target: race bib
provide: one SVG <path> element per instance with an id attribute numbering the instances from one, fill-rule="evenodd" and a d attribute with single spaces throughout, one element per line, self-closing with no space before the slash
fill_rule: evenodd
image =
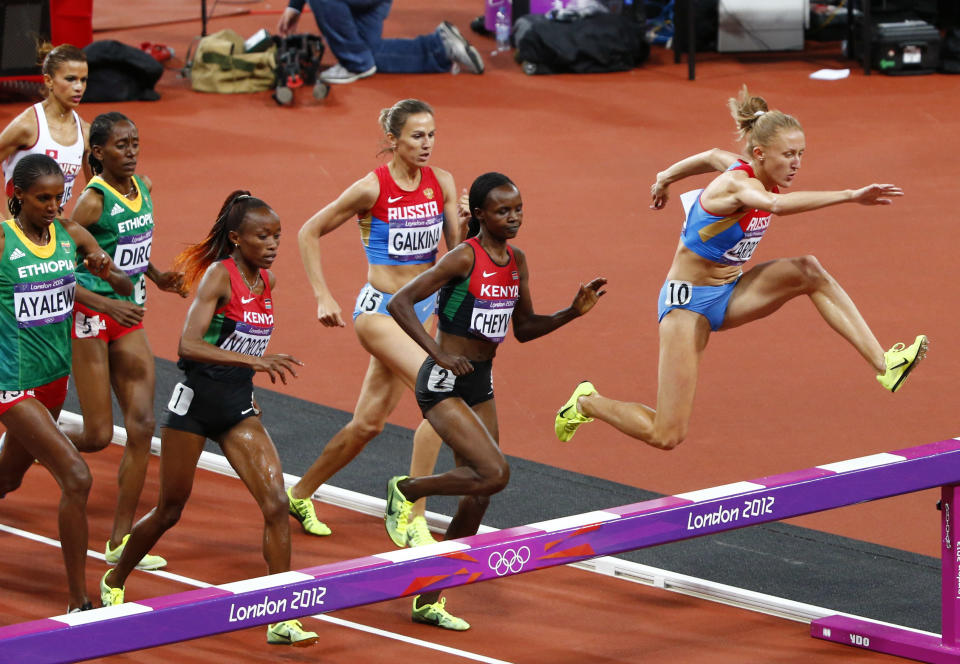
<path id="1" fill-rule="evenodd" d="M 152 230 L 141 234 L 120 236 L 113 259 L 114 263 L 129 276 L 140 274 L 147 271 L 150 260 L 152 241 Z"/>
<path id="2" fill-rule="evenodd" d="M 182 416 L 187 414 L 194 395 L 194 390 L 182 383 L 177 383 L 173 390 L 170 400 L 166 408 L 175 414 Z"/>
<path id="3" fill-rule="evenodd" d="M 242 322 L 238 322 L 235 329 L 219 346 L 223 349 L 257 357 L 262 357 L 270 340 L 272 329 L 267 327 L 253 326 Z"/>
<path id="4" fill-rule="evenodd" d="M 502 342 L 507 332 L 514 307 L 515 300 L 476 300 L 471 315 L 470 332 L 493 342 Z"/>
<path id="5" fill-rule="evenodd" d="M 453 372 L 438 365 L 434 365 L 431 369 L 428 380 L 428 389 L 433 392 L 450 392 L 454 389 L 456 378 Z"/>
<path id="6" fill-rule="evenodd" d="M 14 305 L 18 328 L 25 328 L 50 324 L 62 321 L 72 316 L 75 292 L 75 277 L 70 274 L 50 281 L 20 283 L 14 285 Z"/>
<path id="7" fill-rule="evenodd" d="M 724 257 L 733 263 L 742 263 L 748 261 L 751 257 L 760 241 L 762 237 L 742 238 L 736 245 L 724 253 Z"/>
<path id="8" fill-rule="evenodd" d="M 100 330 L 106 330 L 106 324 L 99 315 L 88 316 L 83 312 L 77 309 L 74 319 L 74 329 L 76 338 L 86 338 L 97 337 Z"/>
<path id="9" fill-rule="evenodd" d="M 374 313 L 379 310 L 384 297 L 384 294 L 367 283 L 362 289 L 359 294 L 355 306 L 355 310 L 361 313 Z"/>
<path id="10" fill-rule="evenodd" d="M 134 281 L 134 287 L 133 291 L 134 301 L 137 305 L 143 306 L 146 300 L 147 291 L 146 290 L 146 279 L 145 274 L 141 273 Z"/>
<path id="11" fill-rule="evenodd" d="M 665 307 L 684 306 L 691 302 L 693 286 L 690 282 L 674 280 L 667 280 L 666 293 L 664 303 Z"/>
<path id="12" fill-rule="evenodd" d="M 34 396 L 34 390 L 17 390 L 15 391 L 0 391 L 0 404 L 6 404 L 15 402 L 27 396 Z"/>
<path id="13" fill-rule="evenodd" d="M 429 259 L 433 257 L 439 245 L 443 224 L 443 215 L 418 219 L 394 219 L 389 222 L 388 241 L 388 252 L 391 259 L 398 260 L 408 260 Z"/>

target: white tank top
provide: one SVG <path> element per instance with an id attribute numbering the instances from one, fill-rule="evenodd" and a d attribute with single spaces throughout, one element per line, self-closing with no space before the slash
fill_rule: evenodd
<path id="1" fill-rule="evenodd" d="M 37 141 L 30 147 L 18 150 L 4 160 L 2 166 L 4 174 L 6 194 L 9 199 L 13 194 L 12 178 L 15 166 L 23 157 L 29 154 L 45 154 L 56 160 L 64 175 L 65 183 L 62 204 L 65 206 L 71 197 L 73 185 L 77 176 L 82 170 L 82 162 L 84 151 L 84 139 L 81 119 L 76 111 L 71 111 L 77 126 L 77 140 L 73 145 L 65 146 L 55 141 L 51 136 L 41 101 L 33 106 L 38 126 Z"/>

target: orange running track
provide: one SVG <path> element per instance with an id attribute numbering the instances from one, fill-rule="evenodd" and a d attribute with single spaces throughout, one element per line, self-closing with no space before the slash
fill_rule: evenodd
<path id="1" fill-rule="evenodd" d="M 379 162 L 377 112 L 404 97 L 421 97 L 437 109 L 438 143 L 432 163 L 453 172 L 460 189 L 482 172 L 499 169 L 515 179 L 525 197 L 525 224 L 516 242 L 529 256 L 534 302 L 543 313 L 566 306 L 580 282 L 601 274 L 610 280 L 609 293 L 590 316 L 532 345 L 507 341 L 497 361 L 498 406 L 504 452 L 553 466 L 670 494 L 941 439 L 959 433 L 949 395 L 960 366 L 949 244 L 960 137 L 960 87 L 947 76 L 866 77 L 855 66 L 849 79 L 830 83 L 808 79 L 812 70 L 852 66 L 839 58 L 839 45 L 814 45 L 803 53 L 700 57 L 697 82 L 686 81 L 686 68 L 658 49 L 643 68 L 616 75 L 529 77 L 504 56 L 490 59 L 485 75 L 380 75 L 334 90 L 323 104 L 301 91 L 293 108 L 278 108 L 268 95 L 223 96 L 195 94 L 176 71 L 201 24 L 199 20 L 100 33 L 95 37 L 167 43 L 178 53 L 157 88 L 164 98 L 156 103 L 82 105 L 84 119 L 117 107 L 138 123 L 143 150 L 138 171 L 154 180 L 157 230 L 153 261 L 163 269 L 184 245 L 204 235 L 228 191 L 246 187 L 272 204 L 285 222 L 285 241 L 276 269 L 279 325 L 271 348 L 300 357 L 307 365 L 286 393 L 335 408 L 351 411 L 368 360 L 350 329 L 328 330 L 318 327 L 295 244 L 295 232 L 306 218 Z M 556 444 L 551 429 L 553 413 L 580 379 L 590 378 L 604 394 L 653 403 L 656 387 L 657 334 L 654 301 L 677 242 L 681 216 L 678 200 L 659 213 L 647 209 L 648 191 L 657 171 L 685 155 L 713 146 L 736 149 L 725 102 L 743 83 L 804 123 L 808 147 L 796 189 L 837 189 L 884 181 L 901 185 L 908 195 L 890 208 L 837 207 L 775 220 L 754 260 L 813 253 L 846 288 L 885 347 L 925 332 L 932 339 L 929 357 L 896 396 L 879 389 L 867 365 L 820 321 L 808 302 L 797 300 L 764 321 L 715 336 L 705 360 L 688 441 L 671 453 L 656 452 L 601 425 L 585 426 L 571 445 Z M 476 626 L 464 636 L 410 626 L 404 600 L 343 613 L 375 616 L 377 626 L 393 624 L 446 644 L 475 638 L 514 661 L 647 661 L 808 661 L 814 652 L 853 658 L 866 656 L 807 638 L 806 627 L 590 577 L 585 609 L 557 597 L 548 573 L 582 580 L 582 572 L 559 570 L 457 592 Z M 214 583 L 261 574 L 258 516 L 241 486 L 236 499 L 252 508 L 226 536 L 205 528 L 222 510 L 209 510 L 198 489 L 186 512 L 199 529 L 181 524 L 163 540 L 161 550 L 182 574 Z M 928 555 L 939 555 L 933 491 L 791 520 L 799 525 Z M 61 612 L 63 577 L 59 555 L 6 537 L 1 621 L 25 620 Z M 384 542 L 375 520 L 346 513 L 331 518 L 337 534 L 323 542 L 294 537 L 294 568 L 383 549 Z M 461 0 L 438 7 L 424 0 L 411 0 L 393 8 L 386 36 L 414 36 L 450 19 L 487 54 L 492 45 L 466 28 L 480 5 Z M 362 249 L 352 228 L 324 238 L 324 272 L 343 309 L 348 309 L 365 277 Z M 20 491 L 0 503 L 0 521 L 20 529 L 51 527 L 56 492 L 42 470 L 34 469 Z M 146 325 L 156 356 L 173 360 L 187 302 L 152 291 Z M 116 460 L 90 456 L 99 489 L 91 510 L 91 548 L 98 549 L 110 524 Z M 263 634 L 241 634 L 168 648 L 180 658 L 259 649 Z M 230 27 L 245 35 L 274 26 L 281 3 L 250 5 L 261 13 L 210 20 L 210 30 Z M 282 656 L 379 661 L 358 656 L 350 637 L 339 635 L 320 651 L 284 652 Z M 413 428 L 421 419 L 412 398 L 403 401 L 390 422 Z M 392 657 L 395 649 L 374 638 L 370 651 Z M 0 105 L 0 120 L 7 122 L 24 106 Z M 184 589 L 159 580 L 145 595 Z M 543 649 L 527 657 L 526 644 L 543 634 Z M 689 626 L 681 639 L 666 623 L 672 619 Z M 597 614 L 596 631 L 576 627 Z M 562 628 L 559 615 L 569 609 L 573 622 Z M 145 508 L 156 496 L 153 484 L 144 493 Z M 90 561 L 91 589 L 101 566 Z M 727 611 L 738 627 L 720 627 Z M 99 0 L 98 13 L 120 0 Z M 230 577 L 216 578 L 227 558 Z M 761 643 L 777 644 L 761 656 Z M 33 584 L 51 582 L 43 594 Z"/>

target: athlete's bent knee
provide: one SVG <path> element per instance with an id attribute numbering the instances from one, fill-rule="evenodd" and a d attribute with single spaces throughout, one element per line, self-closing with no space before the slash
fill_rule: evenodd
<path id="1" fill-rule="evenodd" d="M 280 490 L 271 492 L 264 500 L 260 506 L 265 522 L 272 523 L 280 521 L 285 521 L 288 517 L 288 499 L 282 488 Z"/>
<path id="2" fill-rule="evenodd" d="M 150 445 L 156 426 L 156 422 L 155 417 L 151 414 L 141 414 L 128 419 L 125 417 L 125 425 L 128 436 L 127 445 L 135 444 L 135 445 L 149 449 Z"/>
<path id="3" fill-rule="evenodd" d="M 812 255 L 808 255 L 795 258 L 793 260 L 803 278 L 805 290 L 809 292 L 817 290 L 821 288 L 827 283 L 831 282 L 832 278 L 816 257 Z"/>
<path id="4" fill-rule="evenodd" d="M 679 446 L 685 439 L 687 434 L 687 428 L 683 427 L 667 431 L 657 432 L 649 442 L 653 446 L 666 451 L 672 450 Z"/>
<path id="5" fill-rule="evenodd" d="M 58 478 L 64 496 L 68 496 L 74 499 L 79 499 L 86 501 L 92 486 L 92 477 L 88 467 L 82 458 L 78 457 L 70 466 L 62 477 Z"/>
<path id="6" fill-rule="evenodd" d="M 354 437 L 364 443 L 368 442 L 383 431 L 385 424 L 381 421 L 369 422 L 371 421 L 353 420 L 347 425 L 353 431 Z"/>
<path id="7" fill-rule="evenodd" d="M 114 431 L 112 422 L 106 421 L 102 423 L 85 421 L 84 425 L 82 443 L 77 447 L 86 452 L 93 452 L 103 450 L 112 442 Z"/>
<path id="8" fill-rule="evenodd" d="M 510 469 L 507 463 L 498 464 L 498 465 L 490 471 L 484 473 L 480 478 L 481 484 L 481 489 L 478 493 L 479 495 L 488 496 L 498 493 L 508 486 L 510 475 Z"/>
<path id="9" fill-rule="evenodd" d="M 155 509 L 155 517 L 161 528 L 165 531 L 173 527 L 180 519 L 185 503 L 186 502 L 178 502 L 174 503 L 165 503 Z"/>

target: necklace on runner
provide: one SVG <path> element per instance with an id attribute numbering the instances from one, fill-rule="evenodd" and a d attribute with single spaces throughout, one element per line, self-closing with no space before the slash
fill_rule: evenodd
<path id="1" fill-rule="evenodd" d="M 48 229 L 46 228 L 42 230 L 36 243 L 41 246 L 46 245 L 49 241 Z M 16 225 L 24 235 L 26 237 L 30 239 L 25 228 L 22 225 L 19 216 L 15 216 L 14 219 Z"/>
<path id="2" fill-rule="evenodd" d="M 246 286 L 247 286 L 250 293 L 252 296 L 255 288 L 258 284 L 260 280 L 260 274 L 258 268 L 252 287 L 243 271 L 238 264 L 237 269 Z"/>

